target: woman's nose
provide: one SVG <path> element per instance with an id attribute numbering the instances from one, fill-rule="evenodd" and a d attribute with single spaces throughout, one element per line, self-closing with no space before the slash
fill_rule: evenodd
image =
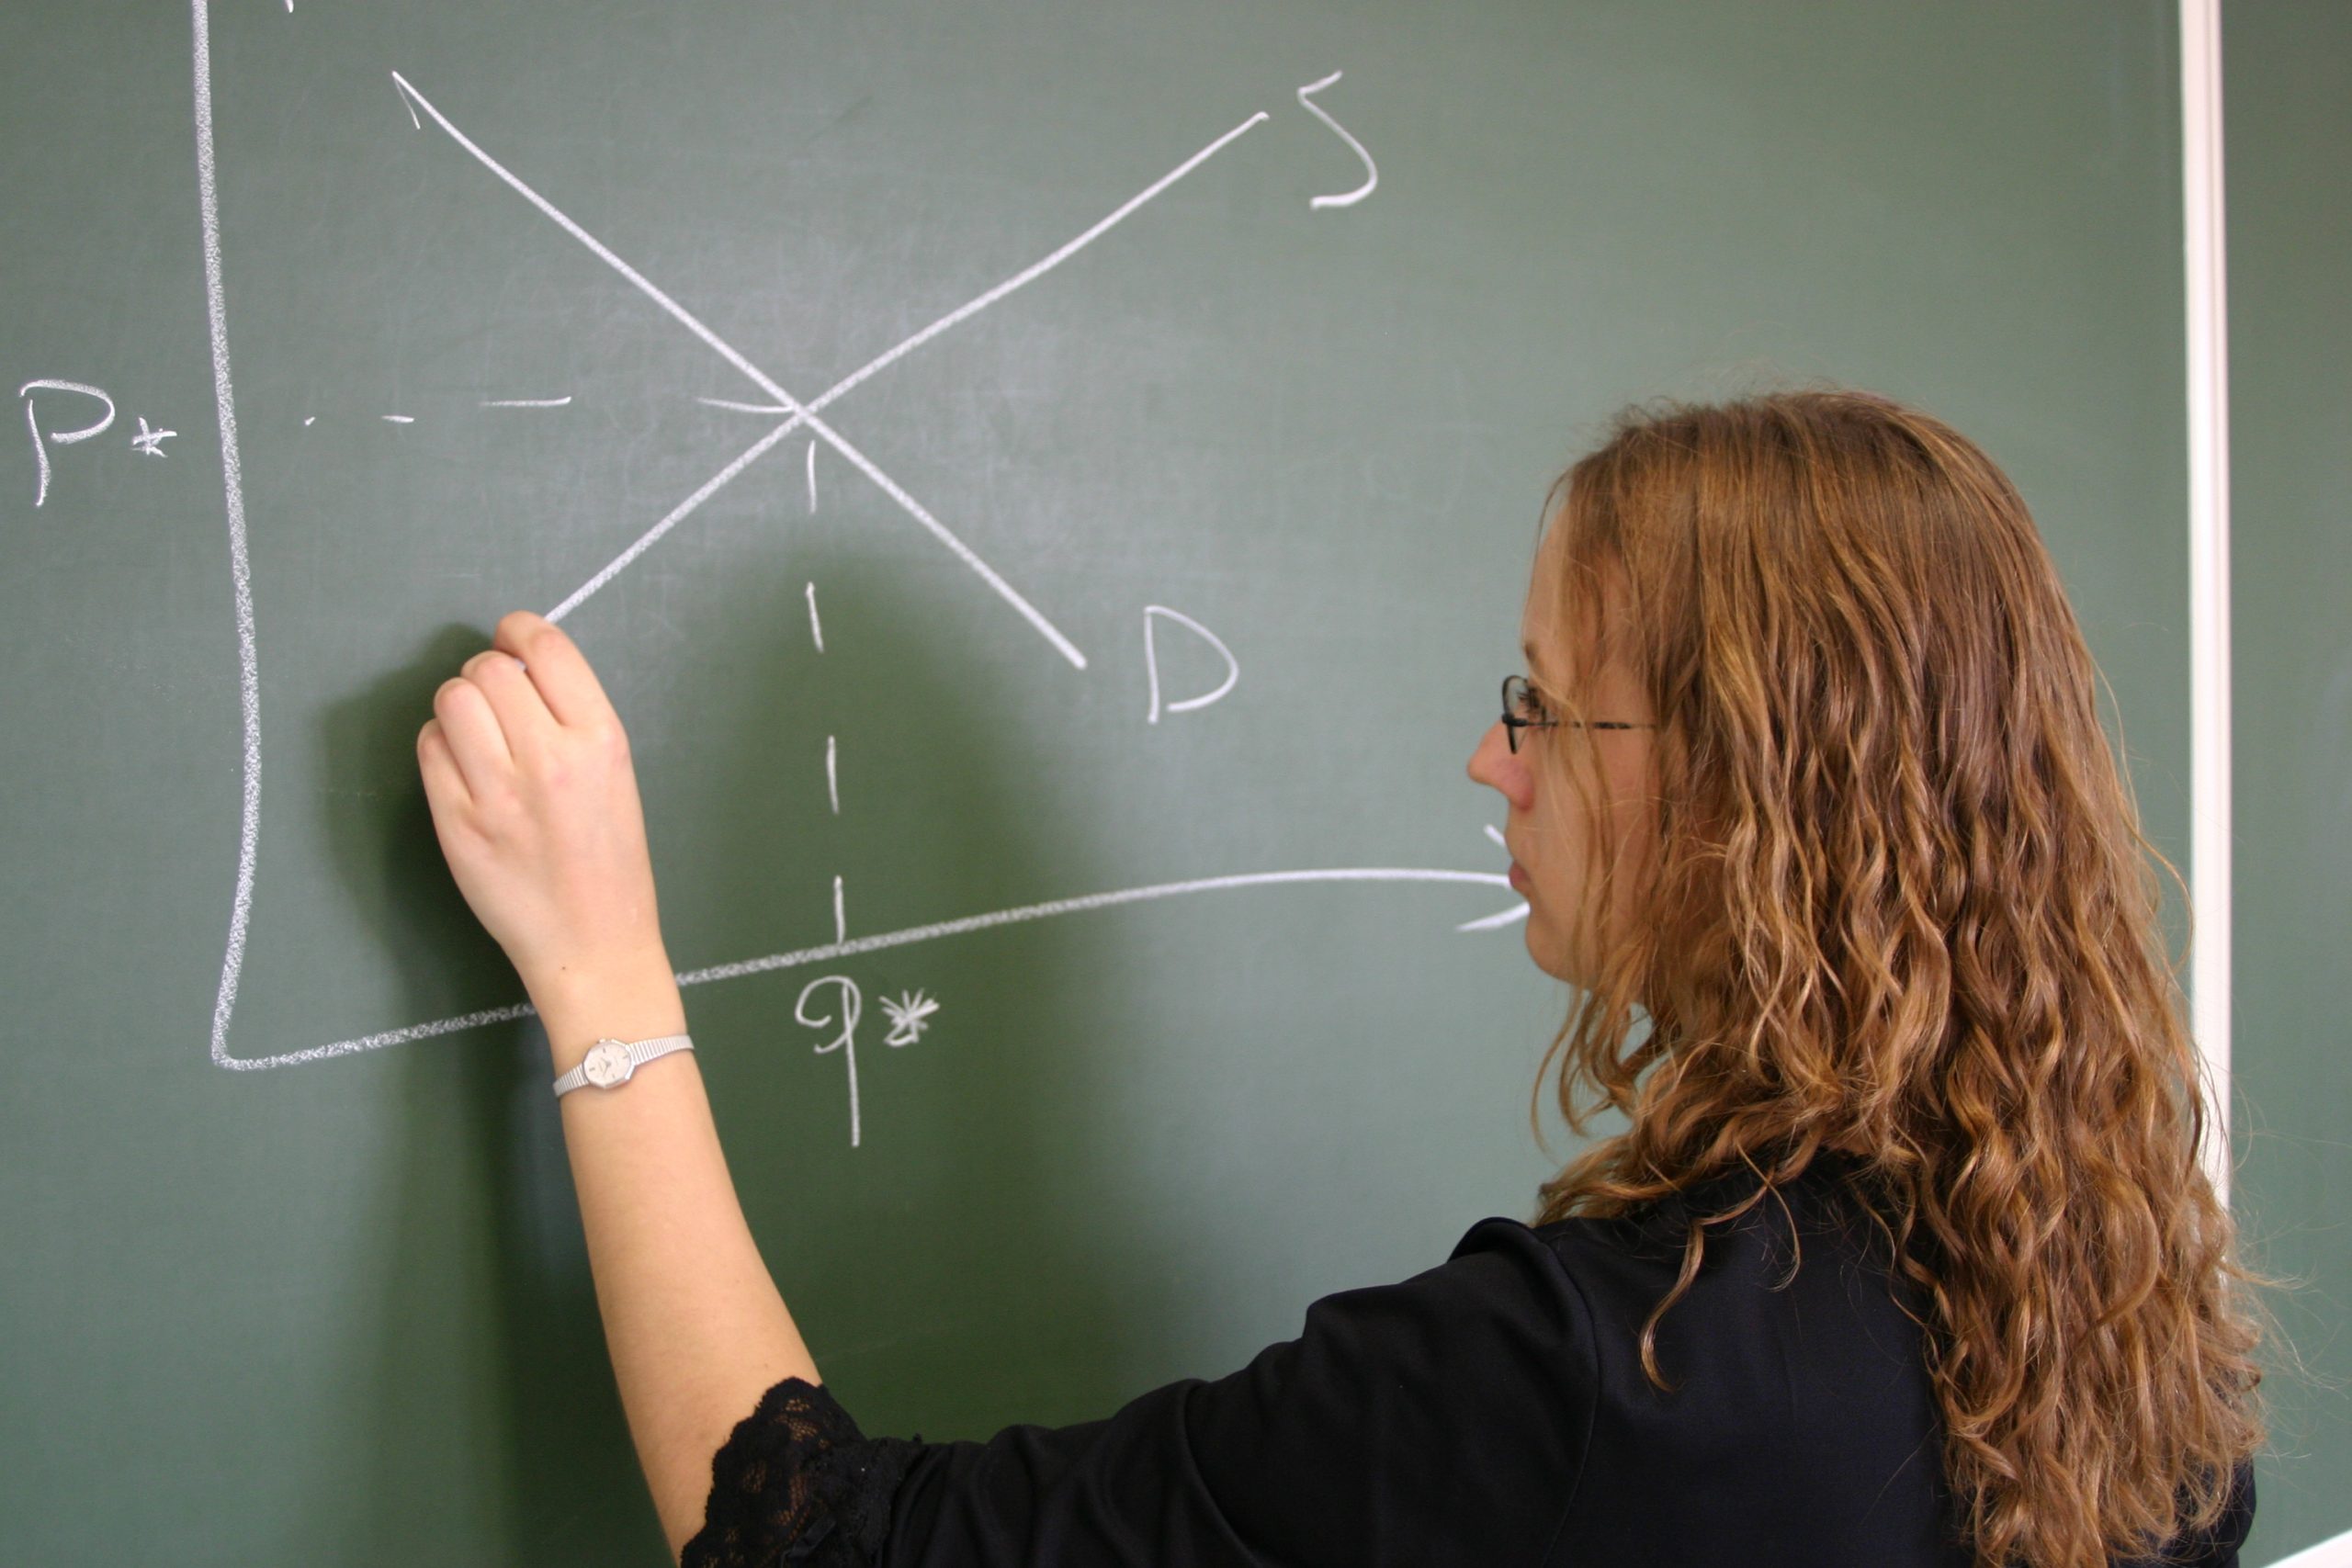
<path id="1" fill-rule="evenodd" d="M 1498 719 L 1489 725 L 1483 734 L 1469 759 L 1466 770 L 1471 781 L 1500 789 L 1495 771 L 1500 759 L 1510 757 L 1505 726 Z"/>
<path id="2" fill-rule="evenodd" d="M 1466 771 L 1471 781 L 1493 788 L 1504 796 L 1510 806 L 1522 812 L 1532 809 L 1532 775 L 1523 760 L 1510 751 L 1505 726 L 1498 720 L 1490 725 L 1469 759 Z"/>

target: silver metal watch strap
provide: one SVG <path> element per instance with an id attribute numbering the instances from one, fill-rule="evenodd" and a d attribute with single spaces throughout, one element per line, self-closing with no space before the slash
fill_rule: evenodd
<path id="1" fill-rule="evenodd" d="M 674 1052 L 692 1049 L 691 1036 L 683 1033 L 630 1043 L 600 1040 L 591 1046 L 592 1051 L 607 1043 L 622 1045 L 627 1055 L 628 1071 L 612 1087 L 617 1087 L 632 1077 L 637 1069 L 649 1062 Z M 553 1090 L 558 1098 L 589 1084 L 584 1056 L 582 1061 L 554 1080 Z"/>

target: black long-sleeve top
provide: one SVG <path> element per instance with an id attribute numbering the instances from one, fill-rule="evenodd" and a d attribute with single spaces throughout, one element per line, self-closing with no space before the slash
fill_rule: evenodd
<path id="1" fill-rule="evenodd" d="M 1941 1471 L 1941 1427 L 1905 1283 L 1888 1269 L 1843 1185 L 1851 1162 L 1829 1154 L 1738 1221 L 1711 1231 L 1702 1271 L 1657 1328 L 1656 1355 L 1672 1393 L 1650 1384 L 1637 1359 L 1641 1325 L 1679 1273 L 1688 1212 L 1716 1213 L 1757 1179 L 1743 1169 L 1623 1220 L 1574 1219 L 1539 1227 L 1495 1217 L 1472 1225 L 1444 1263 L 1397 1284 L 1339 1292 L 1310 1306 L 1301 1333 L 1219 1381 L 1184 1380 L 1140 1395 L 1107 1418 L 1060 1428 L 1014 1425 L 985 1441 L 866 1438 L 824 1388 L 791 1378 L 769 1390 L 717 1456 L 705 1527 L 684 1549 L 684 1568 L 804 1562 L 833 1568 L 1001 1568 L 1108 1564 L 1262 1568 L 1618 1565 L 1970 1568 Z M 2234 1568 L 2255 1507 L 2251 1467 L 2240 1468 L 2233 1510 L 2214 1537 L 2187 1542 L 2194 1568 Z"/>

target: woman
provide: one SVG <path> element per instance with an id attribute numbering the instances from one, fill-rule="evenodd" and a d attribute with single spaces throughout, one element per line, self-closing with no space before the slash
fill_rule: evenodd
<path id="1" fill-rule="evenodd" d="M 983 1444 L 865 1439 L 829 1394 L 744 1226 L 691 1054 L 672 1054 L 618 1089 L 566 1094 L 561 1111 L 610 1348 L 633 1436 L 670 1541 L 695 1563 L 1871 1563 L 2085 1568 L 2169 1550 L 2186 1562 L 2232 1564 L 2252 1518 L 2257 1337 L 2230 1222 L 2197 1161 L 2206 1122 L 2132 805 L 2095 716 L 2093 666 L 2023 501 L 1985 455 L 1936 419 L 1863 393 L 1804 392 L 1629 412 L 1556 486 L 1521 623 L 1528 662 L 1468 768 L 1503 796 L 1531 957 L 1577 992 L 1547 1064 L 1572 1127 L 1606 1105 L 1627 1120 L 1544 1186 L 1534 1224 L 1482 1220 L 1439 1268 L 1313 1304 L 1302 1333 L 1222 1381 L 1177 1382 L 1080 1427 L 1013 1427 Z M 438 834 L 460 888 L 526 981 L 562 1073 L 600 1036 L 632 1042 L 683 1031 L 624 734 L 582 658 L 560 630 L 518 613 L 437 696 L 418 750 Z"/>

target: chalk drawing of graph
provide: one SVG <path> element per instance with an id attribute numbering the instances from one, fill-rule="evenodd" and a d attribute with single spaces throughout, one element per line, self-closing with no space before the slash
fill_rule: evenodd
<path id="1" fill-rule="evenodd" d="M 593 254 L 748 380 L 767 401 L 727 406 L 776 416 L 777 423 L 653 524 L 611 561 L 560 599 L 548 614 L 558 622 L 618 576 L 708 501 L 797 431 L 841 457 L 949 551 L 1075 669 L 1087 669 L 1086 655 L 1009 581 L 827 420 L 825 411 L 902 359 L 1062 265 L 1270 118 L 1261 110 L 1235 124 L 1043 258 L 926 326 L 810 399 L 800 399 L 461 130 L 415 84 L 395 70 L 390 82 L 416 132 L 433 131 Z M 224 299 L 207 0 L 191 0 L 198 174 L 208 310 L 239 650 L 243 760 L 239 865 L 210 1035 L 210 1058 L 223 1069 L 250 1070 L 290 1066 L 381 1048 L 529 1016 L 534 1010 L 526 1001 L 429 1021 L 282 1053 L 240 1057 L 229 1052 L 229 1039 L 253 913 L 260 815 L 261 737 L 259 671 L 243 480 Z M 1435 868 L 1340 867 L 1230 874 L 1090 894 L 854 938 L 839 930 L 833 942 L 680 972 L 679 984 L 689 986 L 806 965 L 1015 922 L 1188 894 L 1293 883 L 1362 882 L 1466 883 L 1509 887 L 1501 874 Z M 1370 155 L 1308 96 L 1339 79 L 1337 73 L 1300 89 L 1299 103 L 1341 136 L 1363 163 L 1368 180 L 1354 192 L 1314 198 L 1317 207 L 1348 205 L 1371 193 L 1375 178 Z M 1456 928 L 1483 931 L 1510 923 L 1528 912 L 1523 904 Z"/>

